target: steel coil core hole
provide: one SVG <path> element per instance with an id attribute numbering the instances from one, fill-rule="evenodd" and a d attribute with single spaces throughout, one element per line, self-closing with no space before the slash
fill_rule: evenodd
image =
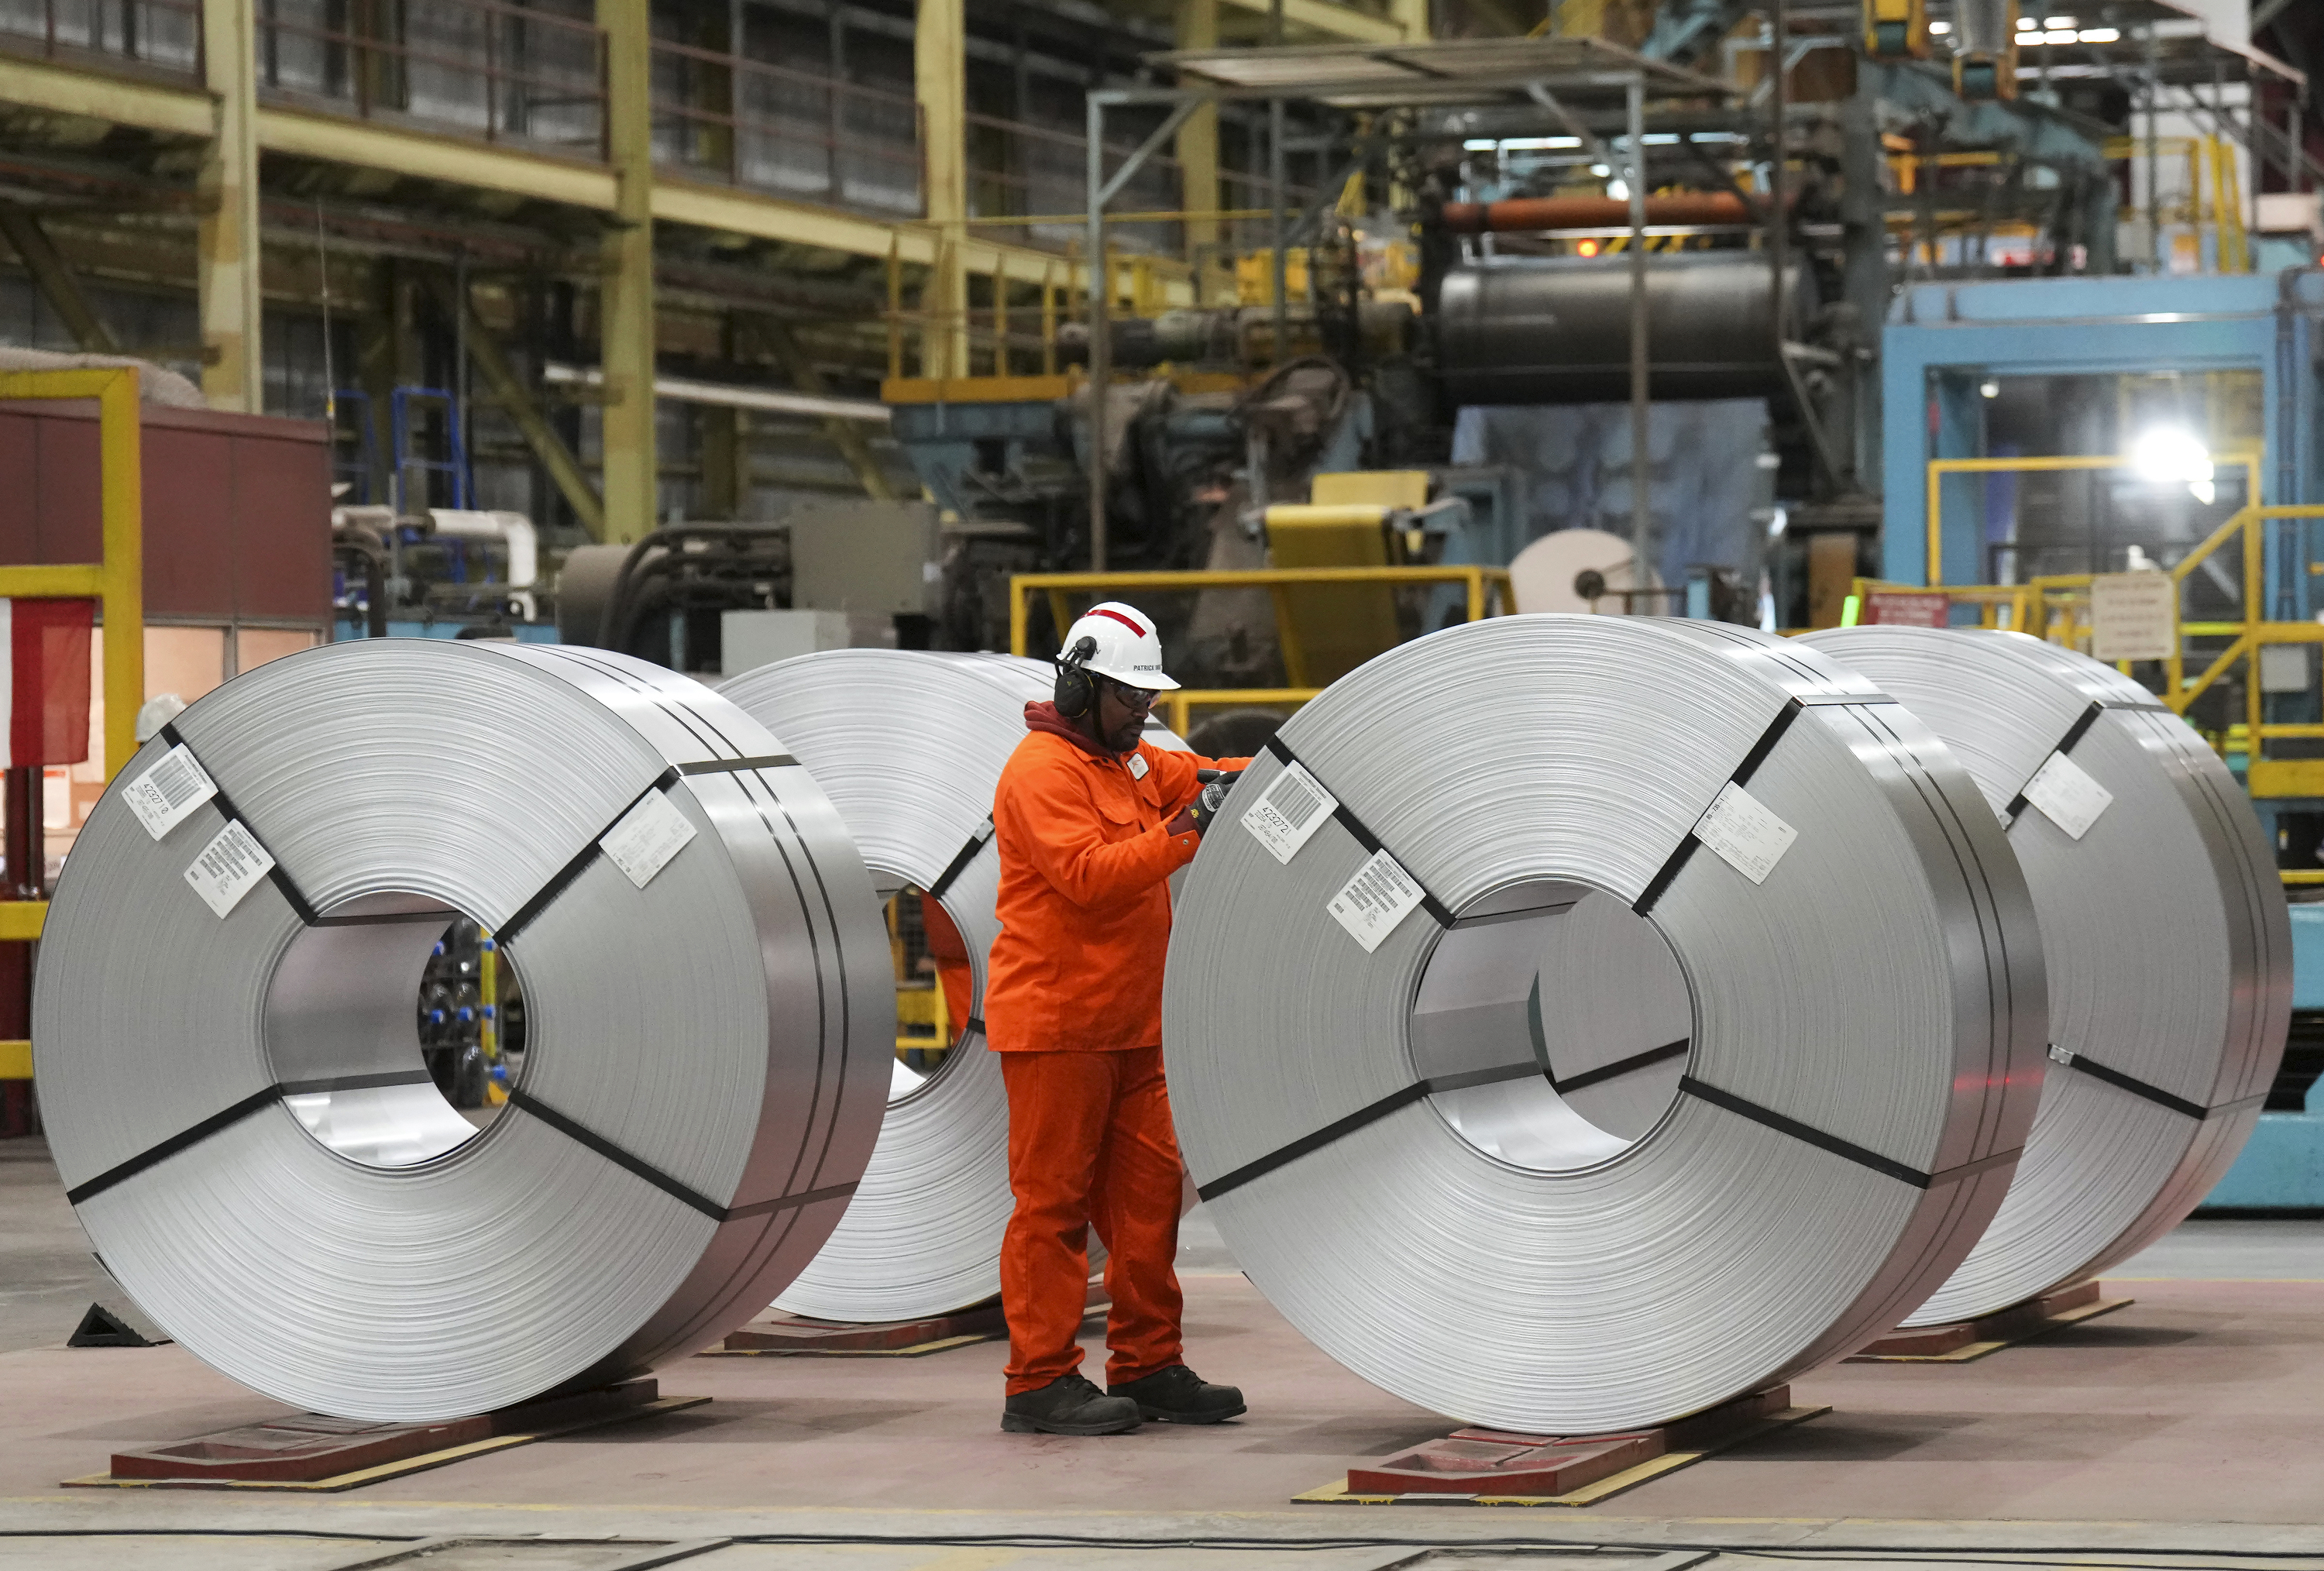
<path id="1" fill-rule="evenodd" d="M 907 883 L 886 900 L 885 914 L 894 963 L 897 1013 L 896 1052 L 889 1095 L 891 1104 L 918 1093 L 931 1086 L 960 1052 L 969 1020 L 978 1015 L 982 991 L 960 930 L 939 899 Z M 875 880 L 884 887 L 893 883 L 875 872 Z"/>
<path id="2" fill-rule="evenodd" d="M 275 966 L 263 1006 L 265 1051 L 285 1106 L 311 1137 L 348 1160 L 380 1169 L 410 1168 L 442 1157 L 469 1142 L 497 1118 L 521 1059 L 521 1032 L 512 1044 L 508 1027 L 521 1017 L 521 991 L 512 967 L 466 913 L 429 897 L 388 892 L 342 902 L 294 937 Z"/>
<path id="3" fill-rule="evenodd" d="M 1489 1156 L 1534 1171 L 1563 1172 L 1594 1167 L 1620 1155 L 1652 1130 L 1672 1105 L 1692 1054 L 1693 1014 L 1691 993 L 1678 960 L 1655 926 L 1616 896 L 1573 880 L 1537 880 L 1503 889 L 1463 906 L 1425 965 L 1409 1022 L 1416 1076 L 1432 1080 L 1531 1069 L 1431 1095 L 1430 1104 L 1462 1138 Z"/>

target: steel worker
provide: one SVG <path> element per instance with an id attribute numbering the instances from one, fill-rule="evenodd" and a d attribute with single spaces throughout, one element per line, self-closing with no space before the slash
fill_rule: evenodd
<path id="1" fill-rule="evenodd" d="M 1179 686 L 1162 671 L 1159 642 L 1150 621 L 1130 605 L 1107 602 L 1074 622 L 1065 639 L 1052 702 L 1027 705 L 1027 731 L 997 783 L 993 816 L 1001 869 L 996 910 L 1003 929 L 991 949 L 984 1015 L 991 1046 L 1001 1054 L 1010 1115 L 1009 1163 L 1014 1206 L 1001 1256 L 1002 1302 L 1011 1338 L 1002 1429 L 1085 1436 L 1133 1428 L 1142 1420 L 1212 1424 L 1246 1410 L 1240 1390 L 1204 1382 L 1182 1363 L 1180 1289 L 1174 1271 L 1183 1177 L 1162 1070 L 1160 1017 L 1163 967 L 1172 917 L 1167 878 L 1191 860 L 1225 785 L 1212 771 L 1239 771 L 1249 760 L 1211 761 L 1141 740 L 1157 691 Z M 1086 1234 L 1093 1225 L 1106 1252 L 1108 1391 L 1077 1372 L 1088 1271 Z"/>

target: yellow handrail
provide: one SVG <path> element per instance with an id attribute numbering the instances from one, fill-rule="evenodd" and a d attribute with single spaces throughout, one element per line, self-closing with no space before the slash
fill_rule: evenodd
<path id="1" fill-rule="evenodd" d="M 0 597 L 88 597 L 100 603 L 105 723 L 102 744 L 107 778 L 123 768 L 136 751 L 135 717 L 144 700 L 143 598 L 141 417 L 138 372 L 133 366 L 71 370 L 0 372 L 0 400 L 95 400 L 99 418 L 101 560 L 95 564 L 0 566 Z M 42 933 L 47 901 L 0 901 L 0 940 L 35 939 Z"/>

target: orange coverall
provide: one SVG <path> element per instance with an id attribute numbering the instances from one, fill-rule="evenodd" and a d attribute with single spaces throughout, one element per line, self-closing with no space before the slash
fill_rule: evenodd
<path id="1" fill-rule="evenodd" d="M 965 941 L 938 900 L 924 893 L 919 898 L 927 956 L 934 962 L 945 1003 L 946 1015 L 953 1039 L 956 1040 L 973 1012 L 973 972 Z"/>
<path id="2" fill-rule="evenodd" d="M 1083 1354 L 1074 1339 L 1085 1304 L 1087 1228 L 1093 1224 L 1107 1252 L 1109 1382 L 1130 1382 L 1181 1362 L 1181 1297 L 1175 1271 L 1182 1173 L 1161 1067 L 1160 991 L 1171 918 L 1167 878 L 1194 857 L 1199 836 L 1165 827 L 1198 794 L 1197 769 L 1241 766 L 1140 744 L 1126 756 L 1098 750 L 1043 703 L 1027 705 L 1028 731 L 997 784 L 993 816 L 1001 872 L 996 905 L 1002 930 L 990 952 L 984 1015 L 990 1046 L 1001 1054 L 1010 1113 L 1010 1173 L 1015 1202 L 1000 1261 L 1003 1305 L 1010 1333 L 1008 1395 L 1037 1390 L 1078 1367 Z"/>

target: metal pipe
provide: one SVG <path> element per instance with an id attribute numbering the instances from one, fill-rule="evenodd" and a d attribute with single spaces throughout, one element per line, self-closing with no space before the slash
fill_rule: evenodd
<path id="1" fill-rule="evenodd" d="M 2152 270 L 2159 274 L 2163 269 L 2163 252 L 2160 221 L 2161 207 L 2159 189 L 2159 121 L 2160 90 L 2157 46 L 2153 25 L 2150 23 L 2145 31 L 2147 124 L 2146 162 L 2150 260 Z"/>
<path id="2" fill-rule="evenodd" d="M 1519 198 L 1488 203 L 1446 203 L 1442 209 L 1443 230 L 1453 235 L 1616 227 L 1628 222 L 1629 204 L 1609 197 Z M 1731 192 L 1692 192 L 1650 196 L 1645 202 L 1646 222 L 1655 226 L 1745 225 L 1757 221 L 1757 214 L 1741 196 Z"/>
<path id="3" fill-rule="evenodd" d="M 1269 166 L 1272 276 L 1274 316 L 1270 365 L 1279 366 L 1287 361 L 1286 343 L 1288 336 L 1286 193 L 1286 119 L 1285 101 L 1277 97 L 1269 100 Z M 1268 44 L 1279 48 L 1284 42 L 1284 0 L 1268 0 Z"/>
<path id="4" fill-rule="evenodd" d="M 1788 337 L 1784 291 L 1786 253 L 1788 248 L 1787 195 L 1787 147 L 1788 75 L 1784 56 L 1788 15 L 1786 0 L 1773 0 L 1769 59 L 1772 71 L 1773 116 L 1769 184 L 1771 201 L 1766 221 L 1767 249 L 1770 262 L 1771 313 L 1777 356 L 1781 356 Z"/>
<path id="5" fill-rule="evenodd" d="M 1087 189 L 1085 270 L 1088 279 L 1090 361 L 1090 448 L 1088 500 L 1091 571 L 1104 572 L 1107 559 L 1107 396 L 1111 373 L 1110 310 L 1111 272 L 1106 254 L 1103 217 L 1103 102 L 1093 93 L 1086 106 L 1086 170 Z"/>
<path id="6" fill-rule="evenodd" d="M 1644 86 L 1642 75 L 1632 75 L 1626 88 L 1628 148 L 1630 267 L 1629 372 L 1632 436 L 1632 541 L 1637 572 L 1643 577 L 1651 563 L 1650 443 L 1648 307 L 1645 244 L 1646 211 L 1646 167 L 1643 123 Z"/>

